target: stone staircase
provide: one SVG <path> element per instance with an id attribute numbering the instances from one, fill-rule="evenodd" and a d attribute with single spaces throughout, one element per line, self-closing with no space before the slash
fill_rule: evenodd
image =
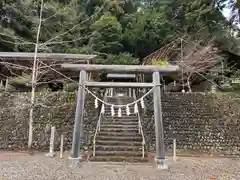
<path id="1" fill-rule="evenodd" d="M 142 149 L 142 143 L 143 139 L 141 133 L 139 133 L 138 117 L 137 114 L 133 114 L 135 109 L 131 106 L 130 109 L 131 115 L 127 116 L 126 111 L 123 107 L 122 110 L 122 117 L 118 117 L 118 109 L 115 109 L 115 115 L 113 118 L 111 115 L 111 107 L 106 106 L 104 115 L 102 117 L 100 127 L 100 132 L 97 133 L 96 140 L 96 146 L 95 157 L 91 160 L 98 161 L 111 161 L 115 162 L 119 161 L 136 162 L 143 162 L 147 161 L 146 154 L 145 152 L 143 157 Z M 133 98 L 124 96 L 119 97 L 107 97 L 107 102 L 114 104 L 126 104 L 134 101 Z"/>

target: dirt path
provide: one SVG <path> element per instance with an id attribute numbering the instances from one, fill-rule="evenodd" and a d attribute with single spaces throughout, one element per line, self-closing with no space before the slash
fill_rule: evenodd
<path id="1" fill-rule="evenodd" d="M 0 152 L 0 180 L 17 180 L 15 179 L 24 180 L 210 180 L 211 175 L 216 180 L 240 180 L 240 160 L 227 158 L 179 158 L 176 163 L 168 159 L 169 169 L 167 170 L 157 170 L 153 164 L 140 164 L 118 163 L 112 163 L 106 162 L 102 163 L 88 162 L 83 163 L 82 167 L 73 169 L 68 168 L 67 160 L 66 156 L 62 161 L 58 157 L 50 158 L 41 153 L 30 156 L 25 153 Z"/>

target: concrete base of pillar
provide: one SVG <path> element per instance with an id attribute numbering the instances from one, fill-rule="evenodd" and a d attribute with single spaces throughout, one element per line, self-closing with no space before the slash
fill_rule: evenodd
<path id="1" fill-rule="evenodd" d="M 166 159 L 155 159 L 157 168 L 160 169 L 164 170 L 168 169 L 168 166 L 166 162 Z"/>
<path id="2" fill-rule="evenodd" d="M 81 163 L 82 157 L 79 157 L 75 158 L 69 157 L 68 160 L 68 166 L 72 168 L 74 168 L 81 167 Z"/>
<path id="3" fill-rule="evenodd" d="M 55 155 L 55 153 L 49 153 L 51 152 L 44 154 L 48 157 L 54 157 Z"/>

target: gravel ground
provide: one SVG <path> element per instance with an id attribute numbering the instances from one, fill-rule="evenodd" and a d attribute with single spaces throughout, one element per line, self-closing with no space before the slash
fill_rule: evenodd
<path id="1" fill-rule="evenodd" d="M 179 158 L 175 164 L 170 160 L 168 160 L 169 168 L 168 170 L 157 170 L 153 164 L 140 164 L 118 163 L 107 163 L 85 162 L 81 168 L 68 169 L 67 160 L 59 160 L 57 157 L 53 158 L 49 158 L 42 154 L 36 154 L 33 156 L 28 156 L 25 154 L 4 154 L 0 152 L 0 180 L 210 180 L 211 175 L 216 180 L 240 180 L 240 159 L 214 158 Z"/>

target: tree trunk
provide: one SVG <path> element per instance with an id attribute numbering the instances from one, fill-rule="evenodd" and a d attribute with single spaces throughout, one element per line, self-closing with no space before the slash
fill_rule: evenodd
<path id="1" fill-rule="evenodd" d="M 29 130 L 28 145 L 28 149 L 31 149 L 33 140 L 33 115 L 35 103 L 35 94 L 37 79 L 36 74 L 37 76 L 37 68 L 36 70 L 37 64 L 37 60 L 38 46 L 40 33 L 42 21 L 42 17 L 43 5 L 43 0 L 41 0 L 41 6 L 39 20 L 39 25 L 38 27 L 36 40 L 35 49 L 34 60 L 32 70 L 32 83 L 31 100 L 30 110 L 29 119 Z"/>

